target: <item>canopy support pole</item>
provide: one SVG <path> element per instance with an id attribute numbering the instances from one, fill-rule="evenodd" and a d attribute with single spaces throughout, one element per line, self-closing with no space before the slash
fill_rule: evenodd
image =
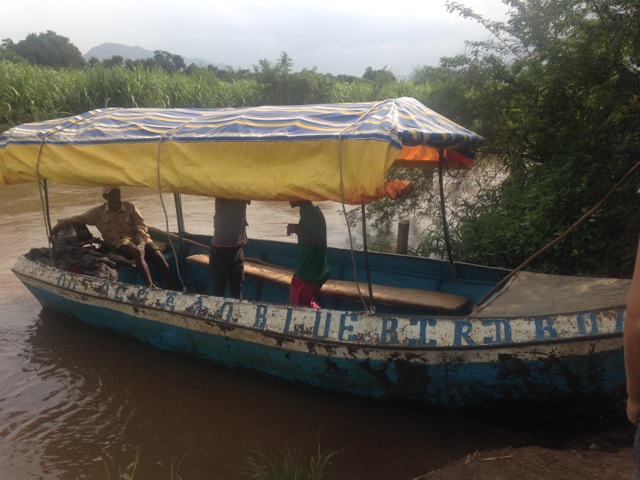
<path id="1" fill-rule="evenodd" d="M 443 175 L 445 158 L 444 151 L 444 147 L 438 148 L 439 156 L 438 172 L 439 176 L 439 188 L 441 212 L 444 239 L 450 268 L 451 268 L 454 280 L 457 280 L 457 274 L 452 252 L 446 214 Z"/>
<path id="2" fill-rule="evenodd" d="M 47 240 L 49 247 L 50 259 L 53 266 L 57 266 L 57 255 L 51 232 L 52 228 L 51 226 L 50 209 L 48 194 L 48 186 L 46 178 L 38 181 L 44 217 Z M 38 170 L 38 177 L 39 175 L 39 168 Z"/>
<path id="3" fill-rule="evenodd" d="M 174 193 L 174 200 L 176 211 L 176 216 L 177 226 L 179 237 L 182 240 L 185 231 L 184 226 L 184 221 L 181 197 L 179 193 Z"/>
<path id="4" fill-rule="evenodd" d="M 45 224 L 47 232 L 47 236 L 50 246 L 52 246 L 51 232 L 52 228 L 51 223 L 49 202 L 48 193 L 48 187 L 47 180 L 43 179 L 41 183 L 41 187 L 43 194 L 43 203 L 45 220 Z"/>
<path id="5" fill-rule="evenodd" d="M 51 264 L 55 266 L 57 262 L 56 254 L 51 232 L 51 226 L 50 211 L 48 195 L 48 186 L 46 178 L 41 178 L 40 171 L 40 164 L 42 153 L 46 139 L 46 135 L 41 139 L 36 166 L 37 182 L 43 210 L 44 220 L 47 240 L 49 247 Z"/>
<path id="6" fill-rule="evenodd" d="M 362 218 L 363 249 L 364 250 L 365 268 L 367 279 L 369 298 L 369 308 L 371 312 L 375 312 L 375 308 L 373 296 L 371 274 L 369 260 L 368 244 L 367 240 L 366 219 L 366 215 L 365 206 L 364 204 L 361 206 Z"/>
<path id="7" fill-rule="evenodd" d="M 174 193 L 174 200 L 176 212 L 176 219 L 177 223 L 178 235 L 180 241 L 181 251 L 182 255 L 180 255 L 181 263 L 180 261 L 181 271 L 185 272 L 185 251 L 184 236 L 185 232 L 183 211 L 181 199 L 181 195 L 178 193 Z"/>

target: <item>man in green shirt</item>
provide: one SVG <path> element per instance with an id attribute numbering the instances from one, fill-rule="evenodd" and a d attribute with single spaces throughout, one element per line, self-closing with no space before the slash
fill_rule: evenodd
<path id="1" fill-rule="evenodd" d="M 327 255 L 327 238 L 325 218 L 319 207 L 313 205 L 309 200 L 289 201 L 291 208 L 300 207 L 300 218 L 298 224 L 287 224 L 287 235 L 296 234 L 298 238 L 298 267 L 293 277 L 290 289 L 290 303 L 294 305 L 320 308 L 314 301 L 314 297 L 320 290 L 329 277 L 329 265 Z"/>

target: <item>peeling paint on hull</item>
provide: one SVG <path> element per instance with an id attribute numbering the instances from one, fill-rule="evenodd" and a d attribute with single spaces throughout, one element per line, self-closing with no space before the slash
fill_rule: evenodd
<path id="1" fill-rule="evenodd" d="M 624 368 L 622 348 L 622 330 L 625 306 L 608 307 L 597 311 L 502 317 L 397 316 L 336 310 L 315 310 L 279 304 L 232 300 L 218 297 L 147 288 L 137 285 L 110 282 L 59 270 L 20 257 L 12 270 L 44 307 L 70 316 L 86 324 L 126 336 L 168 351 L 196 357 L 232 368 L 248 370 L 320 388 L 378 398 L 398 399 L 429 405 L 452 407 L 475 407 L 503 400 L 545 401 L 559 399 L 610 398 L 624 393 Z"/>

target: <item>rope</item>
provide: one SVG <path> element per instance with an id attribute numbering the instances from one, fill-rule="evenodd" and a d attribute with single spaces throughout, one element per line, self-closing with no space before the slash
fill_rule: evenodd
<path id="1" fill-rule="evenodd" d="M 368 290 L 370 302 L 370 308 L 372 312 L 375 311 L 375 306 L 373 302 L 373 291 L 371 275 L 368 253 L 367 233 L 366 226 L 366 213 L 365 206 L 364 204 L 361 206 L 362 216 L 363 247 L 365 252 L 365 267 L 367 279 L 368 286 Z"/>
<path id="2" fill-rule="evenodd" d="M 453 256 L 446 214 L 446 210 L 444 190 L 443 168 L 445 159 L 444 148 L 438 148 L 439 156 L 438 170 L 439 174 L 439 188 L 441 212 L 443 232 L 444 238 L 449 264 L 455 281 L 457 281 L 457 274 Z"/>
<path id="3" fill-rule="evenodd" d="M 167 209 L 162 195 L 160 170 L 161 160 L 161 147 L 164 140 L 176 131 L 189 123 L 189 120 L 164 133 L 160 137 L 158 143 L 157 155 L 156 172 L 157 173 L 156 177 L 157 189 L 165 220 L 166 231 L 164 232 L 174 255 L 174 259 L 176 267 L 176 272 L 181 284 L 183 285 L 183 291 L 186 291 L 186 286 L 181 273 L 181 268 L 179 264 L 179 258 L 174 245 L 171 239 Z M 183 219 L 178 219 L 179 224 Z M 177 214 L 182 215 L 181 210 L 179 213 Z"/>
<path id="4" fill-rule="evenodd" d="M 341 146 L 343 134 L 364 118 L 371 112 L 388 101 L 388 99 L 377 103 L 373 106 L 359 118 L 355 120 L 341 131 L 338 136 L 338 141 L 337 143 L 340 175 L 340 197 L 343 213 L 347 220 L 347 215 L 345 203 L 344 187 L 343 168 L 342 150 Z M 350 252 L 352 261 L 354 280 L 356 287 L 364 308 L 367 312 L 373 310 L 373 298 L 370 298 L 370 308 L 368 308 L 360 287 L 360 284 L 357 277 L 357 268 L 354 251 L 353 240 L 350 226 L 348 221 L 346 222 L 350 248 Z"/>

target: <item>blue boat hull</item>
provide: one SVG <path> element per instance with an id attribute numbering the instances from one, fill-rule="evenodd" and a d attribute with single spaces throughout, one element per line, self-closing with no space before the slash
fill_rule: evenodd
<path id="1" fill-rule="evenodd" d="M 484 407 L 505 401 L 528 402 L 605 400 L 624 396 L 624 365 L 622 347 L 623 306 L 611 306 L 596 312 L 574 312 L 553 316 L 508 318 L 398 314 L 362 312 L 343 310 L 294 308 L 282 302 L 236 301 L 200 293 L 188 293 L 151 289 L 131 283 L 112 282 L 63 271 L 20 258 L 14 267 L 15 273 L 45 308 L 70 316 L 88 325 L 126 336 L 167 351 L 195 357 L 231 368 L 254 372 L 313 387 L 376 398 L 391 399 L 448 407 Z"/>

